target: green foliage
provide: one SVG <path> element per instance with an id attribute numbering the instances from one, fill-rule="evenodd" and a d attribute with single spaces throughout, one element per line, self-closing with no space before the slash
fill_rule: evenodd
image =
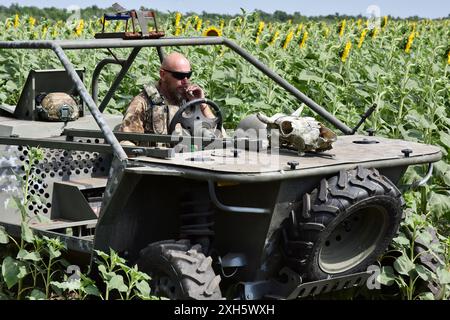
<path id="1" fill-rule="evenodd" d="M 392 266 L 388 265 L 382 267 L 380 275 L 378 279 L 381 284 L 388 286 L 395 284 L 400 292 L 401 298 L 410 300 L 417 299 L 448 299 L 450 296 L 450 272 L 448 269 L 449 263 L 448 259 L 449 247 L 442 237 L 435 239 L 433 235 L 435 232 L 425 217 L 413 214 L 410 211 L 402 225 L 402 232 L 394 240 L 392 250 L 385 254 L 382 260 L 386 260 L 393 261 Z M 431 287 L 436 288 L 434 293 L 430 291 Z"/>
<path id="2" fill-rule="evenodd" d="M 40 204 L 41 200 L 39 195 L 30 193 L 30 187 L 41 178 L 35 173 L 35 164 L 42 160 L 44 156 L 42 149 L 31 147 L 28 152 L 28 161 L 22 163 L 22 173 L 12 172 L 16 175 L 16 179 L 21 182 L 21 193 L 13 196 L 13 200 L 21 215 L 22 227 L 22 241 L 29 243 L 33 241 L 31 231 L 28 226 L 29 222 L 36 218 L 40 221 L 46 218 L 40 215 L 36 215 L 30 216 L 27 211 L 28 205 L 33 202 Z"/>
<path id="3" fill-rule="evenodd" d="M 37 179 L 35 175 L 35 166 L 43 157 L 43 151 L 38 148 L 29 148 L 28 162 L 23 162 L 24 179 L 21 178 L 23 197 L 15 196 L 14 199 L 21 215 L 21 239 L 18 243 L 13 237 L 9 236 L 4 227 L 0 225 L 0 245 L 10 244 L 14 246 L 13 252 L 17 252 L 15 258 L 9 254 L 3 255 L 0 250 L 1 273 L 0 280 L 0 300 L 7 299 L 28 299 L 32 300 L 55 299 L 84 299 L 90 296 L 105 299 L 110 299 L 110 293 L 115 290 L 119 292 L 119 299 L 154 299 L 150 295 L 149 276 L 139 271 L 136 266 L 132 267 L 126 265 L 126 261 L 112 250 L 109 255 L 100 251 L 96 251 L 99 257 L 98 268 L 102 279 L 106 285 L 106 293 L 101 293 L 94 281 L 84 274 L 78 272 L 74 275 L 68 277 L 64 270 L 69 263 L 62 258 L 62 254 L 66 249 L 65 244 L 58 238 L 50 238 L 46 236 L 37 236 L 29 225 L 34 216 L 29 216 L 25 208 L 32 199 L 29 186 Z"/>
<path id="4" fill-rule="evenodd" d="M 81 300 L 86 299 L 90 297 L 100 297 L 102 296 L 95 282 L 91 279 L 82 273 L 78 273 L 75 278 L 64 276 L 64 280 L 60 282 L 56 281 L 52 281 L 51 283 L 56 293 L 60 296 L 64 296 L 68 299 L 76 299 Z"/>
<path id="5" fill-rule="evenodd" d="M 17 260 L 10 257 L 6 257 L 3 261 L 2 266 L 2 276 L 9 290 L 10 289 L 26 276 L 27 272 L 26 265 Z"/>
<path id="6" fill-rule="evenodd" d="M 29 249 L 19 249 L 16 257 L 7 256 L 2 259 L 0 283 L 0 299 L 26 298 L 32 300 L 55 299 L 86 299 L 92 297 L 108 300 L 112 298 L 125 300 L 138 299 L 157 299 L 150 295 L 149 276 L 138 270 L 137 266 L 131 267 L 127 265 L 125 260 L 117 255 L 112 249 L 109 255 L 98 250 L 96 252 L 99 258 L 97 262 L 99 273 L 102 281 L 100 285 L 105 288 L 103 293 L 95 281 L 83 273 L 78 273 L 74 276 L 68 277 L 63 268 L 68 264 L 61 257 L 62 252 L 65 251 L 65 247 L 57 238 L 40 237 L 33 235 Z M 4 284 L 6 291 L 1 291 Z"/>
<path id="7" fill-rule="evenodd" d="M 75 279 L 65 278 L 63 282 L 53 281 L 52 284 L 58 293 L 72 299 L 85 299 L 90 296 L 99 298 L 103 300 L 118 299 L 126 300 L 137 299 L 141 299 L 148 300 L 157 298 L 150 295 L 150 290 L 149 283 L 150 277 L 146 274 L 138 270 L 137 266 L 131 267 L 127 265 L 125 259 L 121 258 L 115 251 L 111 250 L 109 254 L 96 250 L 97 258 L 95 262 L 101 279 L 100 287 L 104 289 L 99 289 L 98 285 L 91 279 L 85 275 L 80 273 Z"/>
<path id="8" fill-rule="evenodd" d="M 4 227 L 2 226 L 0 226 L 0 244 L 5 244 L 9 243 L 9 240 L 8 235 Z"/>
<path id="9" fill-rule="evenodd" d="M 150 288 L 148 282 L 150 278 L 148 275 L 138 270 L 137 266 L 131 267 L 127 265 L 125 259 L 121 258 L 114 250 L 110 249 L 110 253 L 109 255 L 103 252 L 96 250 L 98 260 L 98 268 L 102 279 L 106 286 L 106 290 L 104 298 L 107 301 L 110 297 L 111 292 L 115 291 L 119 296 L 122 299 L 128 300 L 136 298 L 143 299 L 156 299 L 150 296 Z"/>

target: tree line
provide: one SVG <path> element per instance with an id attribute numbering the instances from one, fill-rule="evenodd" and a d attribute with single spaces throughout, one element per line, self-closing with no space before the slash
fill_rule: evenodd
<path id="1" fill-rule="evenodd" d="M 45 8 L 40 8 L 33 6 L 22 6 L 18 4 L 11 4 L 9 7 L 0 5 L 0 20 L 13 17 L 17 14 L 31 16 L 38 19 L 43 18 L 51 20 L 65 20 L 75 12 L 65 9 L 53 7 Z M 337 13 L 332 15 L 312 16 L 305 16 L 300 13 L 302 12 L 287 13 L 278 9 L 272 13 L 268 13 L 257 9 L 254 14 L 262 20 L 269 22 L 285 22 L 289 20 L 295 23 L 303 22 L 307 20 L 312 21 L 316 20 L 319 21 L 330 20 L 330 21 L 346 19 L 363 19 L 367 17 L 359 15 L 357 16 L 341 15 Z M 105 8 L 101 8 L 95 5 L 92 6 L 80 9 L 80 14 L 81 18 L 86 19 L 99 18 L 105 13 L 115 12 L 111 7 Z M 231 15 L 229 14 L 209 13 L 204 11 L 200 13 L 189 12 L 184 15 L 198 15 L 205 19 L 216 21 L 220 19 L 228 20 L 234 18 L 240 14 Z M 162 19 L 174 13 L 167 12 L 163 12 L 150 8 L 141 7 L 140 10 L 151 10 L 155 11 L 156 15 Z M 415 16 L 408 18 L 411 20 L 419 20 L 419 16 Z M 390 19 L 396 19 L 395 17 L 389 16 Z M 243 9 L 241 14 L 245 13 Z M 447 17 L 450 18 L 450 13 Z"/>

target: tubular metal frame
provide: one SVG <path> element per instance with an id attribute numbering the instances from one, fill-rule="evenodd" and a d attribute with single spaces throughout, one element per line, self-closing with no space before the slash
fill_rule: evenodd
<path id="1" fill-rule="evenodd" d="M 345 134 L 352 134 L 353 130 L 347 126 L 326 110 L 304 94 L 249 53 L 230 40 L 222 37 L 171 38 L 133 40 L 113 39 L 71 40 L 55 40 L 51 41 L 47 40 L 24 41 L 0 41 L 0 49 L 49 49 L 53 50 L 73 81 L 81 97 L 85 102 L 99 127 L 104 134 L 106 141 L 111 145 L 114 155 L 121 161 L 126 163 L 128 158 L 124 150 L 111 130 L 106 123 L 101 113 L 119 85 L 141 48 L 146 47 L 156 47 L 160 60 L 162 57 L 162 47 L 173 46 L 212 45 L 225 45 L 250 63 L 318 114 L 328 121 Z M 100 49 L 103 48 L 134 48 L 126 60 L 106 96 L 103 100 L 99 108 L 76 72 L 72 64 L 64 52 L 64 49 L 70 50 L 79 49 Z M 92 91 L 99 92 L 93 86 Z"/>

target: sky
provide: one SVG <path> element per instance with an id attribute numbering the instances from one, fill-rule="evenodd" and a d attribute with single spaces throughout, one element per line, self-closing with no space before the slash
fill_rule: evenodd
<path id="1" fill-rule="evenodd" d="M 156 9 L 164 12 L 170 11 L 193 12 L 201 13 L 203 11 L 214 13 L 236 14 L 241 12 L 240 8 L 250 11 L 258 9 L 268 12 L 279 10 L 291 13 L 297 11 L 306 16 L 325 15 L 337 13 L 341 14 L 370 16 L 374 11 L 379 11 L 380 16 L 389 15 L 403 18 L 415 15 L 426 18 L 432 18 L 447 17 L 450 13 L 450 0 L 283 0 L 279 1 L 269 0 L 159 0 L 112 0 L 108 1 L 78 0 L 1 0 L 1 4 L 8 6 L 13 3 L 41 7 L 49 7 L 53 6 L 61 8 L 67 8 L 74 5 L 83 8 L 87 6 L 96 5 L 100 7 L 107 7 L 111 5 L 115 2 L 118 2 L 130 9 L 138 9 L 141 5 L 145 7 Z"/>

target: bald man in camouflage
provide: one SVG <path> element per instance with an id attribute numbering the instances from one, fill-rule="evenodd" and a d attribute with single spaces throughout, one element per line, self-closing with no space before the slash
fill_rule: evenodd
<path id="1" fill-rule="evenodd" d="M 204 91 L 197 85 L 191 83 L 189 79 L 192 73 L 190 63 L 182 54 L 174 52 L 166 56 L 161 64 L 159 81 L 152 85 L 144 85 L 144 89 L 138 96 L 134 97 L 127 109 L 120 127 L 119 131 L 125 132 L 144 133 L 168 134 L 168 127 L 174 115 L 181 105 L 189 101 L 196 99 L 204 98 Z M 215 116 L 207 104 L 201 104 L 200 107 L 205 117 L 214 118 Z M 121 144 L 126 145 L 133 145 L 148 146 L 148 143 L 136 143 L 129 141 L 122 141 Z M 176 127 L 177 132 L 181 131 L 180 123 Z"/>

